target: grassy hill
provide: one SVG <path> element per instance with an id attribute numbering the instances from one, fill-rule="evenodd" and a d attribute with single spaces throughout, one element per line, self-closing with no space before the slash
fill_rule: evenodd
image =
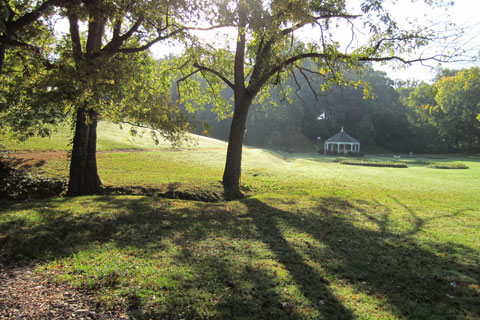
<path id="1" fill-rule="evenodd" d="M 478 158 L 443 156 L 439 161 L 461 161 L 469 166 L 468 170 L 444 170 L 429 168 L 423 164 L 409 164 L 408 168 L 381 168 L 342 165 L 325 156 L 315 153 L 293 154 L 246 147 L 244 151 L 242 184 L 249 188 L 251 197 L 240 201 L 211 203 L 140 196 L 97 196 L 73 198 L 57 198 L 28 202 L 5 202 L 0 204 L 0 228 L 1 260 L 39 259 L 43 262 L 39 272 L 55 281 L 67 283 L 92 293 L 107 308 L 124 307 L 135 318 L 211 319 L 480 319 L 480 271 L 478 267 L 480 263 L 480 163 Z M 225 142 L 198 136 L 198 142 L 173 150 L 165 141 L 157 146 L 147 136 L 134 139 L 114 125 L 102 122 L 99 128 L 99 172 L 104 185 L 154 187 L 183 184 L 202 190 L 218 184 L 222 174 L 226 150 Z M 2 143 L 10 150 L 37 150 L 33 153 L 7 155 L 30 163 L 29 169 L 66 178 L 68 166 L 67 156 L 53 156 L 52 150 L 68 150 L 68 129 L 63 129 L 51 139 L 35 139 L 21 145 L 4 139 Z M 377 161 L 391 157 L 372 156 Z M 49 157 L 40 158 L 47 149 Z"/>

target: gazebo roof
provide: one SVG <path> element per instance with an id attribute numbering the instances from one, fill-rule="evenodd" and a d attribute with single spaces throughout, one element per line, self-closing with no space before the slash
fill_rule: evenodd
<path id="1" fill-rule="evenodd" d="M 338 134 L 337 134 L 333 136 L 325 141 L 327 143 L 357 143 L 359 144 L 360 142 L 345 132 L 344 131 L 343 126 L 341 130 Z"/>

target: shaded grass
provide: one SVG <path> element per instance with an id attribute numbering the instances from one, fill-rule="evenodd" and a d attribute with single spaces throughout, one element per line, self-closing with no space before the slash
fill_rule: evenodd
<path id="1" fill-rule="evenodd" d="M 480 311 L 477 302 L 479 293 L 478 246 L 479 227 L 476 208 L 464 208 L 432 214 L 416 211 L 397 198 L 386 198 L 381 201 L 332 197 L 306 197 L 284 200 L 258 197 L 236 202 L 213 204 L 140 197 L 87 197 L 75 199 L 54 199 L 35 203 L 5 203 L 0 208 L 2 245 L 10 255 L 51 260 L 42 270 L 56 281 L 65 282 L 92 293 L 107 306 L 126 305 L 133 316 L 160 318 L 224 318 L 347 319 L 476 319 Z M 464 220 L 471 224 L 464 229 L 456 229 Z M 447 237 L 438 232 L 438 227 L 450 231 Z"/>

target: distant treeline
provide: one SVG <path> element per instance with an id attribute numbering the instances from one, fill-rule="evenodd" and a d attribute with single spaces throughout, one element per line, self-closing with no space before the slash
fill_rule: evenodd
<path id="1" fill-rule="evenodd" d="M 249 145 L 286 151 L 313 150 L 323 147 L 323 142 L 340 131 L 342 126 L 347 132 L 361 142 L 363 151 L 388 150 L 395 152 L 435 153 L 442 152 L 480 152 L 480 122 L 477 118 L 480 113 L 480 77 L 478 68 L 459 71 L 443 70 L 434 84 L 401 82 L 397 83 L 388 78 L 384 72 L 374 70 L 368 65 L 362 75 L 345 72 L 344 77 L 350 80 L 365 82 L 356 88 L 351 86 L 335 85 L 323 92 L 321 88 L 323 81 L 320 75 L 309 75 L 308 80 L 300 75 L 290 77 L 284 85 L 271 88 L 267 99 L 253 104 L 248 117 L 245 144 Z M 228 139 L 231 118 L 223 114 L 223 119 L 216 113 L 214 105 L 204 105 L 196 111 L 191 121 L 197 133 L 224 140 Z M 228 98 L 231 93 L 227 91 L 223 94 Z"/>

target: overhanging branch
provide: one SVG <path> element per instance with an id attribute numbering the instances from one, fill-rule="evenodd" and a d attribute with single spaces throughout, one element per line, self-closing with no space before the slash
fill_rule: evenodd
<path id="1" fill-rule="evenodd" d="M 295 31 L 303 27 L 308 24 L 318 22 L 318 21 L 328 19 L 335 18 L 348 19 L 346 20 L 354 19 L 360 17 L 361 17 L 361 15 L 357 15 L 337 14 L 332 14 L 328 15 L 324 15 L 318 16 L 316 17 L 312 16 L 310 21 L 305 21 L 297 24 L 289 28 L 283 29 L 281 34 L 285 35 Z"/>
<path id="2" fill-rule="evenodd" d="M 182 82 L 191 77 L 201 71 L 198 69 L 181 78 L 176 81 L 177 87 L 177 93 L 179 97 L 179 100 L 181 100 L 181 96 L 180 87 L 181 82 Z"/>
<path id="3" fill-rule="evenodd" d="M 174 31 L 173 31 L 166 35 L 156 37 L 156 38 L 148 42 L 144 45 L 139 47 L 127 48 L 120 48 L 114 51 L 113 53 L 135 53 L 144 51 L 148 49 L 156 43 L 160 41 L 165 40 L 174 36 L 184 31 L 184 30 L 185 29 L 181 28 Z"/>
<path id="4" fill-rule="evenodd" d="M 382 57 L 368 56 L 358 56 L 356 57 L 352 55 L 336 52 L 333 54 L 329 54 L 313 52 L 296 55 L 286 59 L 277 65 L 272 67 L 269 71 L 264 73 L 262 77 L 258 80 L 250 90 L 250 92 L 258 92 L 270 78 L 288 66 L 298 61 L 309 58 L 316 59 L 323 59 L 324 61 L 328 61 L 333 58 L 338 61 L 365 62 L 377 62 L 398 61 L 407 64 L 418 62 L 430 61 L 443 62 L 447 61 L 443 55 L 434 55 L 426 57 L 421 57 L 413 59 L 407 59 L 394 55 Z M 332 69 L 331 66 L 328 67 Z"/>
<path id="5" fill-rule="evenodd" d="M 208 67 L 200 65 L 196 62 L 192 65 L 200 71 L 205 71 L 213 74 L 220 78 L 223 81 L 231 88 L 234 89 L 234 84 L 219 72 L 218 71 Z"/>

